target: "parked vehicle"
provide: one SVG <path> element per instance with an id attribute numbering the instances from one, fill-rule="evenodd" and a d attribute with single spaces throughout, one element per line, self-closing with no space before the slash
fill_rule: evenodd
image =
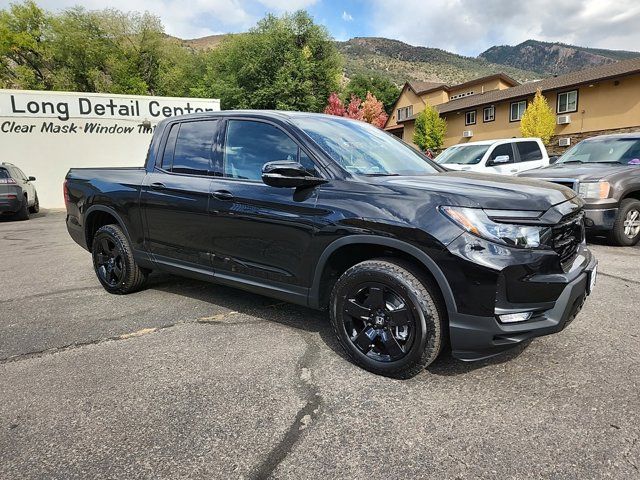
<path id="1" fill-rule="evenodd" d="M 585 212 L 585 225 L 590 232 L 607 234 L 613 244 L 623 246 L 636 245 L 640 240 L 640 132 L 629 134 L 606 135 L 589 138 L 577 144 L 558 159 L 557 163 L 552 166 L 523 174 L 523 176 L 542 179 L 572 188 L 586 201 Z"/>
<path id="2" fill-rule="evenodd" d="M 367 123 L 332 116 L 287 112 L 230 111 L 177 117 L 160 122 L 155 130 L 144 168 L 70 169 L 64 186 L 68 231 L 76 242 L 91 252 L 97 277 L 106 290 L 119 295 L 139 290 L 152 269 L 229 285 L 329 312 L 333 327 L 347 354 L 359 365 L 378 374 L 400 377 L 411 376 L 434 360 L 448 341 L 456 358 L 472 361 L 492 356 L 531 338 L 560 331 L 575 317 L 595 282 L 596 260 L 583 241 L 582 201 L 571 189 L 550 183 L 465 172 L 447 172 L 410 147 Z"/>
<path id="3" fill-rule="evenodd" d="M 548 166 L 550 162 L 545 146 L 539 138 L 512 138 L 506 139 L 480 141 L 454 145 L 446 149 L 436 158 L 436 162 L 450 170 L 469 171 L 513 175 L 523 171 Z"/>
<path id="4" fill-rule="evenodd" d="M 32 176 L 27 177 L 22 170 L 10 163 L 4 162 L 0 164 L 0 215 L 11 215 L 20 220 L 28 220 L 30 213 L 39 213 L 39 202 L 36 189 L 32 183 L 37 179 Z"/>

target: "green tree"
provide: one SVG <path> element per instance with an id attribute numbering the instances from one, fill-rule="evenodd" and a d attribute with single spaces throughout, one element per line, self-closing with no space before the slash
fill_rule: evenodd
<path id="1" fill-rule="evenodd" d="M 205 94 L 200 84 L 205 71 L 205 54 L 186 47 L 179 40 L 165 36 L 160 18 L 146 13 L 142 14 L 135 12 L 125 13 L 111 9 L 91 11 L 76 7 L 55 14 L 43 11 L 31 0 L 0 10 L 0 87 L 13 88 L 183 96 L 201 96 Z"/>
<path id="2" fill-rule="evenodd" d="M 520 132 L 523 137 L 539 137 L 545 145 L 548 145 L 551 137 L 555 134 L 556 122 L 556 118 L 546 99 L 538 88 L 533 100 L 529 103 L 521 119 Z"/>
<path id="3" fill-rule="evenodd" d="M 386 113 L 390 114 L 392 108 L 400 93 L 400 89 L 394 83 L 387 79 L 378 75 L 374 75 L 370 76 L 361 74 L 357 74 L 351 78 L 345 89 L 344 99 L 347 99 L 354 95 L 360 98 L 366 98 L 368 92 L 370 93 L 383 103 Z"/>
<path id="4" fill-rule="evenodd" d="M 447 127 L 446 121 L 440 117 L 437 111 L 434 107 L 427 103 L 424 110 L 417 115 L 415 122 L 415 129 L 413 137 L 413 142 L 423 151 L 429 149 L 435 152 L 441 149 L 443 145 Z"/>
<path id="5" fill-rule="evenodd" d="M 286 109 L 308 111 L 322 111 L 330 94 L 338 88 L 341 71 L 342 59 L 325 28 L 315 24 L 306 12 L 301 11 L 280 17 L 269 15 L 262 20 L 248 33 L 228 36 L 216 49 L 208 52 L 206 72 L 202 84 L 202 89 L 208 96 L 220 98 L 223 108 Z"/>
<path id="6" fill-rule="evenodd" d="M 46 13 L 32 1 L 29 0 L 21 4 L 12 4 L 8 10 L 0 10 L 0 87 L 13 88 L 33 89 L 42 88 L 46 89 L 51 87 L 51 61 L 48 52 L 47 32 L 50 26 L 50 21 Z"/>

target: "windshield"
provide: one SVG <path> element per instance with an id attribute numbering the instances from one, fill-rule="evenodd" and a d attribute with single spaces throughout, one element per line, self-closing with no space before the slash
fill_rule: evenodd
<path id="1" fill-rule="evenodd" d="M 443 152 L 435 159 L 438 164 L 461 164 L 465 165 L 478 164 L 491 145 L 461 145 L 459 146 L 454 146 L 447 149 Z"/>
<path id="2" fill-rule="evenodd" d="M 635 165 L 640 165 L 640 139 L 634 138 L 604 138 L 602 139 L 594 139 L 581 142 L 565 153 L 559 158 L 557 163 L 615 163 Z"/>
<path id="3" fill-rule="evenodd" d="M 440 170 L 413 149 L 386 132 L 361 121 L 357 121 L 336 117 L 309 117 L 293 118 L 292 122 L 314 140 L 333 160 L 350 173 L 358 175 L 420 175 L 436 173 Z"/>

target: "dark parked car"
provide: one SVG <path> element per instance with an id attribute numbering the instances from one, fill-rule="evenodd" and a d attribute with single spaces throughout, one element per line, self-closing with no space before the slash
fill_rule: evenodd
<path id="1" fill-rule="evenodd" d="M 71 169 L 64 184 L 68 230 L 74 240 L 91 253 L 98 278 L 107 291 L 121 295 L 141 288 L 149 272 L 155 269 L 241 288 L 310 307 L 329 310 L 332 325 L 347 354 L 358 364 L 378 374 L 409 377 L 433 361 L 447 343 L 457 359 L 474 360 L 490 357 L 530 338 L 560 331 L 577 315 L 595 282 L 596 260 L 584 244 L 582 200 L 569 188 L 544 182 L 463 172 L 449 173 L 394 137 L 363 122 L 316 114 L 247 111 L 189 115 L 166 120 L 157 125 L 144 168 Z"/>
<path id="2" fill-rule="evenodd" d="M 0 215 L 11 215 L 20 220 L 24 220 L 29 219 L 29 213 L 39 213 L 39 202 L 36 190 L 32 182 L 36 181 L 35 177 L 28 177 L 17 167 L 10 163 L 4 162 L 0 164 Z"/>
<path id="3" fill-rule="evenodd" d="M 611 242 L 616 245 L 629 246 L 637 244 L 640 240 L 640 132 L 631 134 L 606 135 L 589 138 L 577 144 L 560 157 L 554 165 L 522 173 L 518 176 L 545 180 L 573 188 L 585 201 L 585 224 L 588 231 L 607 234 Z"/>

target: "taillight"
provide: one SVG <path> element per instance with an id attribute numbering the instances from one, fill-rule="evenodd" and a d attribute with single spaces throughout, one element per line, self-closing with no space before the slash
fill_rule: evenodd
<path id="1" fill-rule="evenodd" d="M 16 184 L 16 181 L 12 178 L 0 178 L 0 184 Z"/>
<path id="2" fill-rule="evenodd" d="M 72 202 L 71 201 L 69 194 L 69 191 L 67 183 L 67 182 L 66 178 L 65 181 L 63 183 L 63 193 L 65 204 L 65 206 Z"/>

